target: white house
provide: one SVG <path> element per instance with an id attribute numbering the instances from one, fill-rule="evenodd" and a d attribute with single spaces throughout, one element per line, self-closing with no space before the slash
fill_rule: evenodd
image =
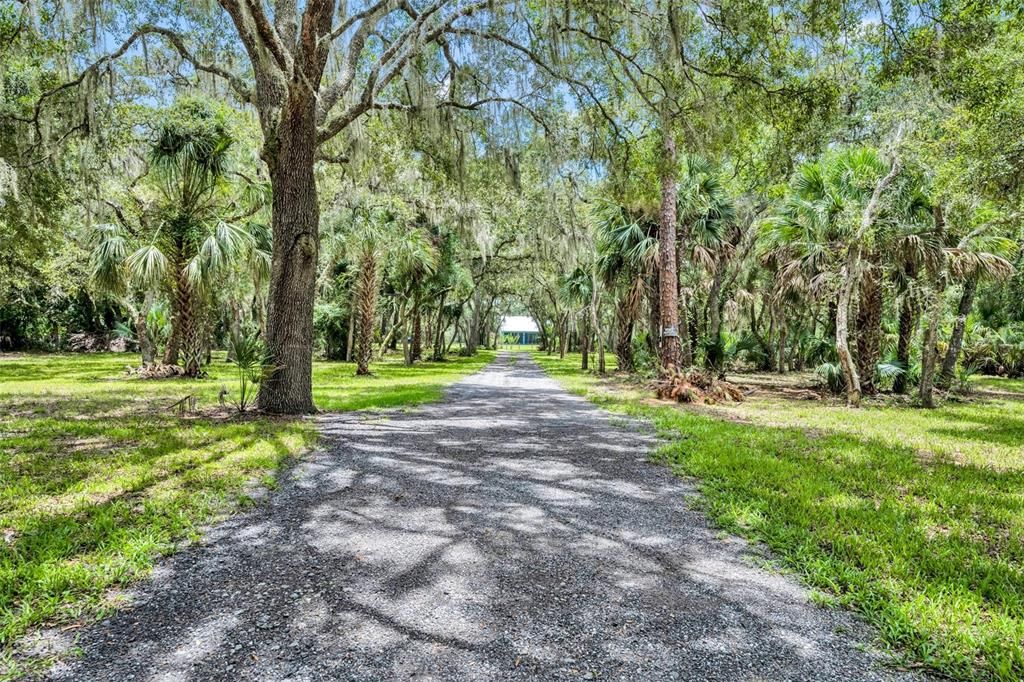
<path id="1" fill-rule="evenodd" d="M 515 343 L 521 345 L 528 345 L 538 343 L 539 330 L 537 325 L 531 317 L 525 316 L 506 315 L 503 318 L 500 330 L 501 339 L 504 344 L 511 335 L 516 337 Z"/>

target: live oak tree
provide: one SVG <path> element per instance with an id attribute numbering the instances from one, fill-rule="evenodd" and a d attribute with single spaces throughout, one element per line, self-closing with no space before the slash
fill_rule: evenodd
<path id="1" fill-rule="evenodd" d="M 249 0 L 221 0 L 218 4 L 230 19 L 238 42 L 248 59 L 248 69 L 232 68 L 223 61 L 201 57 L 205 51 L 191 44 L 186 32 L 156 23 L 142 23 L 114 50 L 93 61 L 78 76 L 42 93 L 32 115 L 37 126 L 47 104 L 73 89 L 114 77 L 113 63 L 146 47 L 146 38 L 163 40 L 196 71 L 227 82 L 240 102 L 255 108 L 263 135 L 261 155 L 268 168 L 272 192 L 273 253 L 267 308 L 265 342 L 276 369 L 261 386 L 258 406 L 266 412 L 299 413 L 314 411 L 312 396 L 313 313 L 319 245 L 320 208 L 314 168 L 318 160 L 344 161 L 345 150 L 331 149 L 331 142 L 371 111 L 425 112 L 442 106 L 474 110 L 491 103 L 517 102 L 512 93 L 491 91 L 462 100 L 459 84 L 460 59 L 492 41 L 515 46 L 509 27 L 511 2 L 440 0 L 424 3 L 372 0 L 352 6 L 332 0 L 277 0 L 269 5 Z"/>

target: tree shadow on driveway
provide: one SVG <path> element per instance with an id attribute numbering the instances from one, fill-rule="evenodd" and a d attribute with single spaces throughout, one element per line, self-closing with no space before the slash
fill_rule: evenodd
<path id="1" fill-rule="evenodd" d="M 918 679 L 883 668 L 862 646 L 872 633 L 849 614 L 814 607 L 794 581 L 756 566 L 745 542 L 720 538 L 686 502 L 693 484 L 646 460 L 653 438 L 637 425 L 628 427 L 559 387 L 528 360 L 504 355 L 488 369 L 453 386 L 443 402 L 409 412 L 323 416 L 321 449 L 291 470 L 267 505 L 211 529 L 204 544 L 167 561 L 138 593 L 134 606 L 87 630 L 80 640 L 84 656 L 51 672 L 59 679 L 214 680 L 551 679 L 828 680 Z"/>

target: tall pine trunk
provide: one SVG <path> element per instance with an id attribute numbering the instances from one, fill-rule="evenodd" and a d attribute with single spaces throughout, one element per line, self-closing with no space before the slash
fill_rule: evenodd
<path id="1" fill-rule="evenodd" d="M 677 209 L 678 190 L 677 186 L 676 145 L 674 134 L 665 121 L 662 131 L 661 205 L 659 216 L 659 298 L 660 330 L 659 356 L 663 372 L 679 367 L 681 359 L 681 347 L 679 335 L 678 278 L 676 257 Z"/>
<path id="2" fill-rule="evenodd" d="M 311 413 L 316 410 L 312 399 L 313 313 L 319 245 L 319 208 L 314 172 L 316 144 L 315 95 L 304 88 L 291 87 L 281 112 L 282 124 L 278 126 L 279 138 L 267 141 L 271 183 L 273 191 L 272 213 L 273 249 L 265 342 L 274 370 L 261 384 L 257 404 L 262 411 L 283 414 Z"/>

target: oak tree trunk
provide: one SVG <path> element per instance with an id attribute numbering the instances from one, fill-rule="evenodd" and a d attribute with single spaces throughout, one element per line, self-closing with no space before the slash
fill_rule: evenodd
<path id="1" fill-rule="evenodd" d="M 273 191 L 272 212 L 273 247 L 265 344 L 274 369 L 261 384 L 258 397 L 258 407 L 264 411 L 282 414 L 312 413 L 316 410 L 312 398 L 313 312 L 319 244 L 319 207 L 314 172 L 316 144 L 315 95 L 303 88 L 291 87 L 284 105 L 278 139 L 266 143 L 272 147 L 270 177 Z"/>

